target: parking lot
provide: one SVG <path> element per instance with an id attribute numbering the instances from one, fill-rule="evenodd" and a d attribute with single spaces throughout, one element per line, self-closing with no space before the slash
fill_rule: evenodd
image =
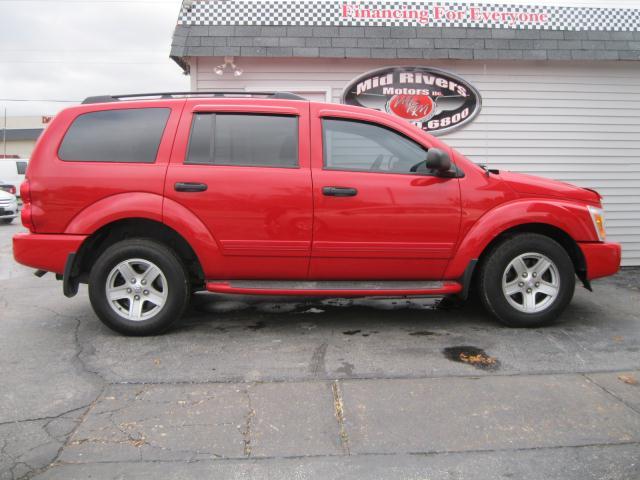
<path id="1" fill-rule="evenodd" d="M 561 324 L 544 329 L 518 330 L 500 327 L 476 305 L 446 306 L 429 299 L 366 300 L 331 300 L 198 296 L 182 324 L 162 337 L 126 338 L 108 331 L 92 313 L 84 286 L 77 297 L 66 300 L 52 274 L 38 280 L 30 270 L 12 263 L 10 237 L 23 227 L 0 225 L 0 479 L 248 478 L 537 479 L 638 479 L 640 473 L 640 271 L 629 270 L 595 284 L 594 294 L 580 287 Z"/>

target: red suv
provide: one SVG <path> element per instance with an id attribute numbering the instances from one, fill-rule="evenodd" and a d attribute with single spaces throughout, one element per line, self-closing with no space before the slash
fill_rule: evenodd
<path id="1" fill-rule="evenodd" d="M 94 97 L 57 115 L 38 141 L 21 192 L 24 203 L 21 220 L 30 232 L 14 236 L 14 255 L 18 262 L 59 276 L 66 296 L 76 295 L 79 283 L 88 283 L 90 300 L 98 317 L 113 330 L 130 335 L 154 334 L 167 328 L 182 315 L 194 291 L 267 295 L 338 296 L 466 296 L 473 287 L 488 310 L 508 326 L 525 327 L 549 324 L 561 313 L 573 297 L 576 275 L 588 290 L 592 279 L 613 274 L 619 269 L 621 245 L 606 242 L 601 198 L 595 191 L 537 177 L 485 169 L 409 123 L 382 112 L 351 106 L 311 102 L 290 93 L 206 93 Z"/>

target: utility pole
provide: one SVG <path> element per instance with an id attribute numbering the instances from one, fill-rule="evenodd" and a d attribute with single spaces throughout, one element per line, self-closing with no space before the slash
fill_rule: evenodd
<path id="1" fill-rule="evenodd" d="M 7 109 L 5 106 L 4 111 L 4 115 L 3 136 L 3 158 L 6 159 L 6 142 L 7 122 Z"/>

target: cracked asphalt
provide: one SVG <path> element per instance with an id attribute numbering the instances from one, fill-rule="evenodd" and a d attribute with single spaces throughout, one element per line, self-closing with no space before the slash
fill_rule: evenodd
<path id="1" fill-rule="evenodd" d="M 295 300 L 249 297 L 197 296 L 183 322 L 163 337 L 123 338 L 103 327 L 91 311 L 85 287 L 75 299 L 64 299 L 60 285 L 50 274 L 41 279 L 12 262 L 10 237 L 22 227 L 0 225 L 0 479 L 199 479 L 203 478 L 310 479 L 320 478 L 451 479 L 639 479 L 640 471 L 640 270 L 626 270 L 614 278 L 596 282 L 594 294 L 580 288 L 559 325 L 543 329 L 514 330 L 501 327 L 474 304 L 447 308 L 430 299 L 360 300 Z"/>

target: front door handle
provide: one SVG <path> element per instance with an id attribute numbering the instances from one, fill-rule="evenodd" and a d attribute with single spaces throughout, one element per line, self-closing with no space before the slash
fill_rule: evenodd
<path id="1" fill-rule="evenodd" d="M 346 187 L 326 186 L 322 188 L 323 195 L 328 196 L 345 197 L 349 197 L 356 196 L 358 192 L 356 188 Z"/>
<path id="2" fill-rule="evenodd" d="M 208 187 L 207 184 L 202 183 L 186 182 L 179 182 L 174 185 L 175 190 L 179 192 L 202 192 L 206 191 Z"/>

